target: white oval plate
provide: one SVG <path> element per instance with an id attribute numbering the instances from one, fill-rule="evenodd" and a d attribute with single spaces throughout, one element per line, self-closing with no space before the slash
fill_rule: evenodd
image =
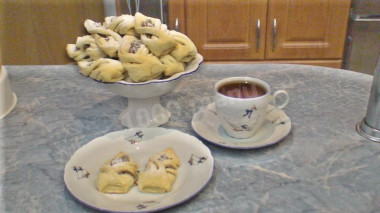
<path id="1" fill-rule="evenodd" d="M 290 133 L 291 127 L 291 119 L 281 110 L 277 110 L 270 104 L 267 111 L 266 119 L 255 135 L 253 137 L 245 139 L 238 139 L 228 136 L 223 129 L 217 117 L 215 107 L 215 103 L 211 103 L 206 107 L 201 109 L 193 115 L 192 122 L 192 127 L 196 133 L 206 140 L 214 144 L 228 148 L 239 149 L 252 149 L 265 147 L 279 142 Z"/>
<path id="2" fill-rule="evenodd" d="M 73 196 L 83 203 L 89 206 L 100 210 L 118 212 L 150 212 L 165 209 L 179 204 L 191 198 L 202 190 L 208 184 L 213 172 L 214 160 L 209 149 L 200 141 L 194 137 L 176 130 L 161 128 L 134 128 L 107 134 L 91 141 L 77 150 L 66 164 L 64 172 L 64 180 L 67 188 Z M 127 194 L 108 194 L 100 192 L 96 189 L 97 174 L 102 164 L 113 157 L 121 151 L 130 155 L 138 164 L 140 171 L 144 169 L 146 163 L 150 157 L 162 151 L 168 147 L 172 147 L 180 159 L 181 165 L 178 169 L 178 176 L 170 192 L 162 194 L 141 193 L 135 185 Z"/>

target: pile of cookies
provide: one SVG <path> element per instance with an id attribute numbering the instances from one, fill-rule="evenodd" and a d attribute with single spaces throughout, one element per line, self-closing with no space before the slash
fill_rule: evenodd
<path id="1" fill-rule="evenodd" d="M 122 194 L 126 193 L 136 184 L 140 192 L 153 193 L 163 193 L 171 191 L 173 183 L 175 182 L 177 175 L 177 169 L 181 164 L 178 157 L 172 148 L 168 148 L 151 157 L 147 163 L 143 172 L 139 172 L 137 163 L 133 159 L 132 157 L 123 152 L 121 152 L 117 155 L 103 164 L 100 169 L 98 175 L 98 179 L 96 184 L 97 188 L 100 192 L 116 194 Z"/>
<path id="2" fill-rule="evenodd" d="M 184 34 L 172 30 L 168 30 L 167 25 L 161 23 L 159 19 L 146 16 L 140 13 L 136 13 L 135 16 L 130 15 L 126 15 L 106 17 L 104 23 L 98 23 L 88 19 L 85 21 L 84 25 L 89 35 L 78 37 L 75 44 L 69 44 L 65 47 L 69 57 L 77 61 L 81 73 L 96 80 L 104 82 L 113 82 L 123 80 L 131 82 L 144 82 L 153 79 L 158 79 L 167 78 L 177 73 L 185 71 L 186 63 L 194 59 L 197 53 L 196 45 Z"/>

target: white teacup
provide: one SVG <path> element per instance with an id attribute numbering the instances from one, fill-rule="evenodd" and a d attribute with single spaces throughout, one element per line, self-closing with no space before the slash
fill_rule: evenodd
<path id="1" fill-rule="evenodd" d="M 256 78 L 246 77 L 231 77 L 218 81 L 215 85 L 215 102 L 217 115 L 227 135 L 236 138 L 246 138 L 253 137 L 265 120 L 268 104 L 273 104 L 278 110 L 283 108 L 289 103 L 289 94 L 283 90 L 278 90 L 271 96 L 271 88 L 269 84 L 262 80 Z M 276 105 L 276 96 L 283 95 L 285 99 L 283 103 L 279 105 Z"/>

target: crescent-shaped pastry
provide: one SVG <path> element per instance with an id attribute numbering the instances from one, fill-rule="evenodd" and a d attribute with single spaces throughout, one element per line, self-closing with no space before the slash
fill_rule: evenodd
<path id="1" fill-rule="evenodd" d="M 118 194 L 123 193 L 127 193 L 134 184 L 137 173 L 138 167 L 135 161 L 129 156 L 123 152 L 121 152 L 113 158 L 105 162 L 99 171 L 96 185 L 98 190 L 105 193 L 116 193 Z"/>
<path id="2" fill-rule="evenodd" d="M 94 42 L 92 43 L 90 43 L 88 48 L 86 48 L 85 52 L 88 54 L 91 60 L 96 60 L 98 59 L 107 57 L 107 54 Z"/>
<path id="3" fill-rule="evenodd" d="M 138 179 L 138 187 L 141 192 L 160 193 L 164 193 L 170 191 L 174 182 L 175 182 L 177 174 L 177 170 L 181 163 L 178 157 L 172 148 L 169 148 L 156 155 L 151 157 L 149 161 L 146 165 L 145 170 L 140 173 Z"/>
<path id="4" fill-rule="evenodd" d="M 178 157 L 172 148 L 168 148 L 156 155 L 151 157 L 149 160 L 156 163 L 156 164 L 160 164 L 164 165 L 165 168 L 169 168 L 176 169 L 181 165 L 180 161 Z"/>
<path id="5" fill-rule="evenodd" d="M 165 68 L 164 75 L 167 77 L 169 77 L 177 73 L 184 72 L 185 70 L 185 64 L 182 62 L 178 62 L 173 56 L 169 55 L 165 55 L 160 58 L 160 59 L 163 64 L 164 64 Z"/>
<path id="6" fill-rule="evenodd" d="M 119 16 L 110 16 L 105 18 L 104 26 L 109 29 L 110 29 L 119 34 L 124 35 L 126 34 L 131 35 L 136 35 L 135 28 L 134 30 L 135 22 L 135 17 L 131 15 L 123 15 Z"/>
<path id="7" fill-rule="evenodd" d="M 115 40 L 119 41 L 120 42 L 122 38 L 119 34 L 110 29 L 106 29 L 103 25 L 97 22 L 95 22 L 89 19 L 87 19 L 86 21 L 85 19 L 84 25 L 88 33 L 93 34 L 99 34 L 105 36 L 111 36 L 115 38 Z"/>
<path id="8" fill-rule="evenodd" d="M 176 40 L 177 44 L 173 51 L 170 54 L 175 57 L 177 61 L 183 62 L 187 62 L 191 61 L 195 57 L 197 53 L 197 49 L 193 42 L 185 35 L 179 32 L 174 31 L 170 31 L 170 33 L 173 37 Z"/>
<path id="9" fill-rule="evenodd" d="M 142 34 L 146 32 L 143 30 L 146 30 L 152 28 L 157 29 L 157 30 L 161 29 L 161 23 L 160 19 L 149 17 L 137 12 L 135 15 L 135 29 L 138 34 Z"/>
<path id="10" fill-rule="evenodd" d="M 97 60 L 97 59 L 106 57 L 107 55 L 95 42 L 95 40 L 93 36 L 87 35 L 86 36 L 80 37 L 77 38 L 76 45 L 79 49 L 84 50 L 91 60 Z"/>
<path id="11" fill-rule="evenodd" d="M 164 193 L 170 191 L 173 182 L 173 178 L 169 177 L 168 173 L 166 171 L 164 166 L 162 165 L 158 165 L 153 162 L 148 162 L 146 166 L 145 170 L 140 173 L 138 179 L 138 187 L 139 191 L 143 192 L 154 193 Z"/>
<path id="12" fill-rule="evenodd" d="M 169 33 L 165 24 L 162 24 L 160 29 L 157 29 L 152 27 L 148 27 L 141 29 L 143 30 L 140 31 L 145 33 L 141 34 L 141 39 L 144 44 L 148 47 L 153 54 L 157 56 L 161 56 L 167 54 L 173 50 L 177 44 L 177 43 L 174 39 Z"/>
<path id="13" fill-rule="evenodd" d="M 67 44 L 66 46 L 66 50 L 68 54 L 68 56 L 76 61 L 89 60 L 90 60 L 88 54 L 86 52 L 79 48 L 74 44 Z"/>
<path id="14" fill-rule="evenodd" d="M 115 57 L 117 56 L 117 52 L 120 44 L 118 40 L 111 36 L 104 37 L 97 34 L 94 34 L 95 39 L 96 43 L 107 55 L 111 57 Z"/>
<path id="15" fill-rule="evenodd" d="M 70 58 L 71 58 L 77 61 L 85 60 L 87 61 L 96 60 L 100 58 L 106 57 L 108 55 L 101 50 L 98 45 L 96 45 L 95 40 L 92 36 L 88 35 L 81 37 L 77 37 L 77 40 L 75 45 L 73 44 L 69 44 L 66 46 L 66 50 Z"/>
<path id="16" fill-rule="evenodd" d="M 148 48 L 143 44 L 141 42 L 137 37 L 129 35 L 125 35 L 122 39 L 122 41 L 118 51 L 119 57 L 122 61 L 124 61 L 123 59 L 127 60 L 126 56 L 127 56 L 130 54 L 134 54 L 138 55 L 145 56 L 149 55 L 150 52 Z"/>
<path id="17" fill-rule="evenodd" d="M 113 82 L 121 80 L 125 78 L 124 73 L 126 72 L 122 63 L 116 60 L 105 58 L 100 58 L 100 59 L 93 61 L 79 61 L 78 64 L 80 71 L 83 75 L 88 76 L 96 80 L 104 82 Z"/>
<path id="18" fill-rule="evenodd" d="M 111 30 L 112 29 L 107 29 L 100 24 L 91 20 L 87 19 L 84 24 L 86 29 L 89 33 L 94 34 L 94 36 L 96 43 L 105 53 L 111 57 L 116 57 L 117 55 L 118 48 L 120 45 L 121 40 L 122 42 L 122 37 L 117 33 Z"/>
<path id="19" fill-rule="evenodd" d="M 155 56 L 149 53 L 149 49 L 144 46 L 137 38 L 133 36 L 125 35 L 119 49 L 118 55 L 120 60 L 123 64 L 128 73 L 129 78 L 134 82 L 141 82 L 146 81 L 160 77 L 165 69 L 165 67 L 159 59 Z"/>
<path id="20" fill-rule="evenodd" d="M 137 33 L 141 35 L 141 39 L 144 45 L 146 45 L 153 54 L 157 56 L 161 56 L 167 54 L 174 49 L 177 44 L 175 40 L 170 36 L 166 25 L 161 23 L 159 19 L 148 17 L 140 13 L 136 13 L 135 16 L 136 21 L 135 22 L 135 28 Z"/>

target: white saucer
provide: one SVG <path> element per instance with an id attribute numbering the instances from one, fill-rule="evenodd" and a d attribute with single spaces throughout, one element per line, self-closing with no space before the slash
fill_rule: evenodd
<path id="1" fill-rule="evenodd" d="M 194 115 L 192 119 L 192 127 L 197 134 L 206 140 L 214 144 L 228 148 L 241 149 L 251 149 L 265 147 L 279 142 L 288 135 L 291 129 L 291 119 L 281 110 L 276 110 L 273 105 L 269 105 L 267 113 L 266 120 L 255 135 L 253 137 L 245 139 L 238 139 L 228 136 L 223 129 L 217 117 L 215 107 L 215 103 L 211 103 L 206 107 L 201 109 L 196 113 Z"/>

